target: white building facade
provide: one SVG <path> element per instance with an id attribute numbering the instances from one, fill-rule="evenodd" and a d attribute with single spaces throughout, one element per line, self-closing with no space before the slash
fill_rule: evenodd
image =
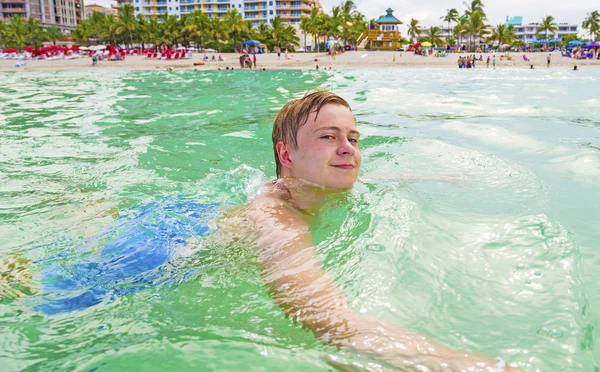
<path id="1" fill-rule="evenodd" d="M 147 17 L 158 17 L 164 14 L 174 15 L 178 18 L 184 17 L 196 10 L 201 10 L 210 18 L 223 18 L 228 10 L 234 8 L 243 16 L 244 20 L 249 20 L 255 25 L 265 22 L 271 22 L 276 16 L 280 16 L 283 21 L 290 24 L 294 24 L 299 23 L 302 16 L 310 16 L 313 7 L 322 8 L 318 0 L 282 1 L 274 0 L 156 0 L 118 0 L 119 7 L 125 4 L 131 4 L 135 10 L 135 15 L 141 14 Z"/>
<path id="2" fill-rule="evenodd" d="M 515 30 L 515 34 L 518 39 L 526 43 L 531 43 L 539 40 L 546 39 L 546 33 L 545 31 L 536 36 L 537 29 L 538 30 L 542 24 L 533 22 L 525 25 L 517 24 L 512 24 Z M 579 25 L 571 23 L 557 23 L 557 32 L 555 33 L 548 32 L 547 37 L 549 40 L 556 39 L 562 39 L 563 36 L 570 34 L 577 34 L 579 31 Z M 451 23 L 449 29 L 447 23 L 444 25 L 440 25 L 441 33 L 442 38 L 453 37 L 453 29 L 455 25 Z M 429 33 L 430 28 L 420 27 L 421 35 L 420 37 L 426 37 Z M 496 26 L 489 28 L 490 33 L 496 29 Z"/>

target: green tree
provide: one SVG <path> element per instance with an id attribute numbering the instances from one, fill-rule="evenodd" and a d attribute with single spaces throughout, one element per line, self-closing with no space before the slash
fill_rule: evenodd
<path id="1" fill-rule="evenodd" d="M 458 21 L 456 26 L 454 27 L 453 32 L 454 36 L 459 39 L 458 40 L 458 44 L 462 44 L 463 39 L 468 33 L 467 29 L 468 19 L 465 17 L 461 17 Z"/>
<path id="2" fill-rule="evenodd" d="M 56 41 L 60 41 L 66 38 L 65 37 L 65 36 L 60 29 L 56 26 L 48 26 L 50 27 L 46 27 L 45 31 L 48 39 L 50 41 L 52 41 L 53 45 L 56 45 Z"/>
<path id="3" fill-rule="evenodd" d="M 588 13 L 588 17 L 582 22 L 582 27 L 588 31 L 590 35 L 590 40 L 599 41 L 598 36 L 600 33 L 600 12 L 598 10 Z"/>
<path id="4" fill-rule="evenodd" d="M 196 47 L 204 44 L 204 39 L 207 35 L 207 27 L 209 20 L 208 16 L 200 10 L 195 10 L 197 11 L 192 12 L 189 16 L 185 21 L 185 25 L 183 29 L 182 28 L 182 33 L 186 35 L 195 43 Z"/>
<path id="5" fill-rule="evenodd" d="M 227 12 L 224 18 L 224 22 L 229 34 L 233 38 L 233 42 L 234 50 L 237 46 L 237 42 L 238 38 L 242 35 L 246 28 L 246 23 L 245 23 L 242 15 L 234 8 L 230 8 Z"/>
<path id="6" fill-rule="evenodd" d="M 544 32 L 545 32 L 545 38 L 548 39 L 548 32 L 555 33 L 558 31 L 558 28 L 555 20 L 553 16 L 547 16 L 542 19 L 542 22 L 539 27 L 535 34 L 536 34 L 536 36 Z"/>
<path id="7" fill-rule="evenodd" d="M 467 33 L 470 37 L 471 45 L 471 50 L 475 52 L 475 46 L 480 37 L 486 37 L 489 33 L 489 25 L 485 24 L 485 13 L 478 11 L 473 11 L 469 16 L 468 21 L 466 25 L 466 29 Z"/>
<path id="8" fill-rule="evenodd" d="M 71 37 L 72 37 L 74 41 L 81 43 L 86 43 L 89 45 L 90 30 L 89 21 L 87 20 L 82 20 L 75 28 L 71 33 Z"/>
<path id="9" fill-rule="evenodd" d="M 450 8 L 452 9 L 447 9 L 446 14 L 445 16 L 440 17 L 441 20 L 448 23 L 448 30 L 450 30 L 450 23 L 453 22 L 458 22 L 459 17 L 459 13 L 458 12 L 455 8 Z M 451 36 L 449 35 L 446 37 L 448 38 Z M 448 40 L 447 42 L 450 44 Z"/>
<path id="10" fill-rule="evenodd" d="M 482 15 L 483 15 L 483 19 L 486 19 L 487 17 L 484 10 L 485 5 L 484 5 L 482 0 L 473 0 L 469 3 L 465 1 L 463 4 L 467 6 L 467 8 L 465 11 L 465 17 L 470 18 L 473 13 L 478 12 Z"/>
<path id="11" fill-rule="evenodd" d="M 516 37 L 515 30 L 513 25 L 499 24 L 492 32 L 488 40 L 493 41 L 498 41 L 499 46 L 505 44 L 512 44 Z"/>
<path id="12" fill-rule="evenodd" d="M 105 15 L 97 11 L 93 11 L 88 21 L 88 38 L 92 38 L 92 37 L 96 39 L 97 43 L 102 43 L 102 39 L 101 35 L 103 31 L 105 20 Z"/>
<path id="13" fill-rule="evenodd" d="M 133 47 L 133 33 L 135 29 L 137 23 L 134 14 L 134 7 L 129 4 L 124 4 L 121 8 L 119 12 L 119 19 L 118 26 L 116 29 L 117 34 L 127 33 L 129 36 L 130 47 Z"/>
<path id="14" fill-rule="evenodd" d="M 227 30 L 224 23 L 218 18 L 217 17 L 209 19 L 207 30 L 210 37 L 216 44 L 216 49 L 220 52 L 220 40 L 227 40 L 228 36 Z"/>
<path id="15" fill-rule="evenodd" d="M 26 45 L 27 41 L 27 26 L 22 17 L 18 15 L 14 15 L 10 18 L 10 22 L 7 27 L 6 32 L 6 41 L 7 46 L 21 50 Z"/>
<path id="16" fill-rule="evenodd" d="M 8 31 L 8 27 L 6 23 L 4 21 L 0 20 L 0 48 L 2 48 L 5 46 L 6 36 Z"/>
<path id="17" fill-rule="evenodd" d="M 315 7 L 314 6 L 311 10 L 311 14 L 309 19 L 310 31 L 309 31 L 313 36 L 313 40 L 315 44 L 317 47 L 317 52 L 320 52 L 319 35 L 319 25 L 321 20 L 320 19 L 319 9 Z"/>
<path id="18" fill-rule="evenodd" d="M 27 43 L 37 49 L 41 47 L 44 41 L 48 40 L 48 36 L 45 31 L 41 26 L 41 21 L 32 17 L 29 17 L 26 22 L 27 36 Z"/>
<path id="19" fill-rule="evenodd" d="M 438 47 L 443 44 L 442 31 L 440 27 L 434 26 L 430 27 L 428 35 L 424 38 L 424 41 L 428 41 L 429 42 L 435 46 Z"/>
<path id="20" fill-rule="evenodd" d="M 117 39 L 120 34 L 119 29 L 121 26 L 120 22 L 116 20 L 115 16 L 111 14 L 107 14 L 104 19 L 104 27 L 101 35 L 103 39 L 108 40 L 114 45 L 118 45 L 119 43 Z"/>
<path id="21" fill-rule="evenodd" d="M 306 16 L 302 16 L 300 22 L 299 29 L 303 32 L 304 38 L 304 45 L 306 49 L 306 38 L 311 29 L 311 26 L 310 21 L 311 23 L 310 17 Z"/>
<path id="22" fill-rule="evenodd" d="M 578 40 L 578 35 L 576 34 L 565 34 L 567 35 L 563 35 L 562 39 L 562 43 L 565 45 L 572 41 Z"/>
<path id="23" fill-rule="evenodd" d="M 409 22 L 407 34 L 410 36 L 412 40 L 417 40 L 419 36 L 423 33 L 422 32 L 420 28 L 419 21 L 413 18 Z"/>

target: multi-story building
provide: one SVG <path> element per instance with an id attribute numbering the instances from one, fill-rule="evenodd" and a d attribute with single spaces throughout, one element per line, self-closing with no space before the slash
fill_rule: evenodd
<path id="1" fill-rule="evenodd" d="M 91 16 L 93 12 L 98 12 L 107 15 L 111 15 L 118 16 L 118 10 L 112 7 L 108 8 L 94 3 L 95 4 L 85 5 L 84 10 L 84 19 L 90 19 Z"/>
<path id="2" fill-rule="evenodd" d="M 43 26 L 50 26 L 54 25 L 60 28 L 64 32 L 68 34 L 82 19 L 82 12 L 83 0 L 0 0 L 0 19 L 8 22 L 13 15 L 19 15 L 25 18 L 32 17 L 41 21 Z"/>
<path id="3" fill-rule="evenodd" d="M 229 9 L 233 8 L 237 9 L 239 13 L 243 15 L 244 20 L 250 20 L 255 25 L 265 22 L 271 22 L 276 16 L 280 16 L 283 21 L 290 24 L 294 24 L 299 23 L 301 17 L 310 15 L 312 8 L 316 7 L 321 10 L 321 6 L 318 0 L 287 0 L 283 1 L 277 0 L 118 0 L 118 7 L 126 4 L 130 4 L 134 7 L 136 15 L 141 14 L 147 17 L 158 17 L 164 14 L 174 15 L 178 18 L 189 14 L 196 10 L 201 10 L 210 18 L 223 18 Z"/>
<path id="4" fill-rule="evenodd" d="M 513 25 L 516 37 L 520 40 L 526 43 L 531 43 L 537 40 L 546 39 L 546 32 L 543 32 L 538 35 L 535 34 L 541 26 L 541 23 L 536 22 L 523 25 L 522 22 L 522 17 L 510 17 L 506 16 L 506 25 Z M 577 34 L 579 30 L 578 28 L 578 24 L 570 23 L 557 23 L 557 32 L 555 33 L 548 32 L 547 37 L 549 40 L 556 39 L 562 39 L 562 37 L 568 34 Z M 453 37 L 453 26 L 449 27 L 447 25 L 440 25 L 441 33 L 442 38 Z M 429 33 L 430 28 L 420 27 L 421 33 L 421 38 L 426 37 Z M 496 29 L 496 27 L 490 27 L 490 32 Z"/>

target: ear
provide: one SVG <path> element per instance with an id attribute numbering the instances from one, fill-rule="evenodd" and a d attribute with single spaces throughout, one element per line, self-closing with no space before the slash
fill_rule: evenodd
<path id="1" fill-rule="evenodd" d="M 292 168 L 292 162 L 289 155 L 290 155 L 287 146 L 282 142 L 278 142 L 275 148 L 278 155 L 279 161 L 281 164 L 283 168 L 288 168 L 288 169 Z"/>

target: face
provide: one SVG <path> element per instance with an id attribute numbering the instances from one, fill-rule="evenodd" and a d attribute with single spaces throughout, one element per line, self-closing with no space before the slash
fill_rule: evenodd
<path id="1" fill-rule="evenodd" d="M 329 104 L 322 107 L 317 118 L 314 112 L 310 114 L 306 123 L 300 129 L 297 134 L 298 150 L 287 147 L 282 143 L 278 144 L 280 156 L 283 149 L 287 152 L 287 158 L 282 162 L 283 174 L 289 176 L 301 179 L 330 188 L 345 189 L 351 188 L 357 178 L 362 159 L 359 149 L 359 132 L 357 131 L 355 118 L 349 109 L 341 105 Z"/>

